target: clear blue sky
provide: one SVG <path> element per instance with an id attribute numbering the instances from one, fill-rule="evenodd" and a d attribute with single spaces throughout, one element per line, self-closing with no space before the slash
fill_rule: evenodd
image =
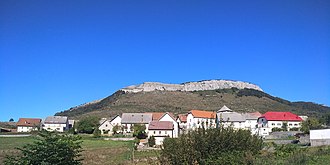
<path id="1" fill-rule="evenodd" d="M 115 1 L 86 0 L 72 1 L 0 0 L 0 121 L 6 121 L 13 117 L 16 121 L 19 117 L 45 117 L 77 105 L 105 97 L 123 87 L 148 81 L 155 81 L 169 83 L 178 83 L 210 79 L 225 79 L 247 81 L 258 85 L 268 93 L 292 101 L 308 101 L 330 105 L 330 0 L 291 0 L 249 1 L 245 0 L 237 1 L 180 0 L 148 1 L 125 0 Z"/>

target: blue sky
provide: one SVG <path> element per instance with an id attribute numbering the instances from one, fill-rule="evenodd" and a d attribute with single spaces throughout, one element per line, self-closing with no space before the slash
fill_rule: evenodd
<path id="1" fill-rule="evenodd" d="M 95 0 L 64 1 L 24 0 L 20 1 L 0 0 L 0 121 L 6 121 L 13 117 L 16 121 L 19 117 L 45 117 L 74 106 L 108 96 L 122 87 L 147 81 L 153 81 L 169 83 L 178 83 L 211 79 L 225 79 L 246 81 L 257 84 L 267 93 L 292 101 L 309 101 L 330 106 L 330 0 L 309 0 L 231 1 L 197 1 L 193 0 L 139 1 L 105 1 Z"/>

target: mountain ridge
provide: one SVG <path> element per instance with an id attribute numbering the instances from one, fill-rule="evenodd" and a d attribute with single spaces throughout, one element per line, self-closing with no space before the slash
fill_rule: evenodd
<path id="1" fill-rule="evenodd" d="M 258 111 L 262 113 L 269 111 L 288 111 L 293 112 L 299 115 L 320 116 L 323 114 L 330 112 L 330 108 L 329 107 L 309 102 L 291 102 L 287 100 L 267 94 L 261 90 L 259 90 L 248 88 L 239 89 L 235 87 L 227 88 L 211 90 L 202 90 L 186 91 L 174 90 L 170 91 L 166 90 L 156 90 L 158 89 L 147 91 L 131 92 L 120 89 L 111 95 L 105 98 L 92 103 L 87 103 L 55 114 L 58 115 L 64 115 L 78 119 L 84 116 L 93 115 L 101 117 L 106 117 L 127 112 L 158 112 L 163 111 L 172 112 L 176 114 L 181 113 L 185 113 L 193 109 L 197 109 L 215 111 L 226 105 L 233 110 L 239 112 L 249 112 Z"/>

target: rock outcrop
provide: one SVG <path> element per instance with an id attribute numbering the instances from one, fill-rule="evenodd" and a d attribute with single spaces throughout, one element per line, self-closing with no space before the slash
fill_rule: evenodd
<path id="1" fill-rule="evenodd" d="M 197 91 L 212 90 L 221 89 L 232 88 L 245 89 L 243 88 L 253 89 L 261 91 L 263 90 L 258 86 L 257 85 L 246 82 L 239 81 L 221 80 L 207 80 L 205 81 L 193 82 L 189 82 L 181 84 L 168 84 L 156 82 L 146 82 L 142 84 L 138 85 L 129 86 L 121 89 L 121 91 L 127 92 L 129 93 L 134 92 L 132 93 L 143 92 L 148 92 L 157 90 L 162 91 Z"/>

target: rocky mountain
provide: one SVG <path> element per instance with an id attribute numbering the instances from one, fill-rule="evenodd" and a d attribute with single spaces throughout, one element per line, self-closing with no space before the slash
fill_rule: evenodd
<path id="1" fill-rule="evenodd" d="M 244 89 L 244 88 L 257 90 L 262 91 L 262 89 L 258 86 L 257 85 L 245 82 L 238 81 L 222 80 L 203 80 L 205 81 L 193 82 L 189 82 L 181 84 L 169 84 L 154 82 L 146 82 L 144 83 L 139 85 L 135 85 L 131 86 L 121 89 L 121 91 L 127 92 L 131 92 L 135 93 L 140 92 L 144 92 L 157 91 L 155 90 L 162 91 L 200 91 L 211 90 L 222 89 L 233 88 Z"/>
<path id="2" fill-rule="evenodd" d="M 72 118 L 80 118 L 87 115 L 95 115 L 101 117 L 106 117 L 127 112 L 172 112 L 176 114 L 181 113 L 185 113 L 193 109 L 197 109 L 215 111 L 225 105 L 237 112 L 247 112 L 258 111 L 262 113 L 269 111 L 288 111 L 293 112 L 299 115 L 320 116 L 323 114 L 330 112 L 330 108 L 329 107 L 309 102 L 293 102 L 272 96 L 262 91 L 262 90 L 259 86 L 249 83 L 239 81 L 217 80 L 207 80 L 209 81 L 191 82 L 180 84 L 168 84 L 149 82 L 138 85 L 126 87 L 103 99 L 93 102 L 74 107 L 55 114 L 58 115 L 66 115 Z"/>

